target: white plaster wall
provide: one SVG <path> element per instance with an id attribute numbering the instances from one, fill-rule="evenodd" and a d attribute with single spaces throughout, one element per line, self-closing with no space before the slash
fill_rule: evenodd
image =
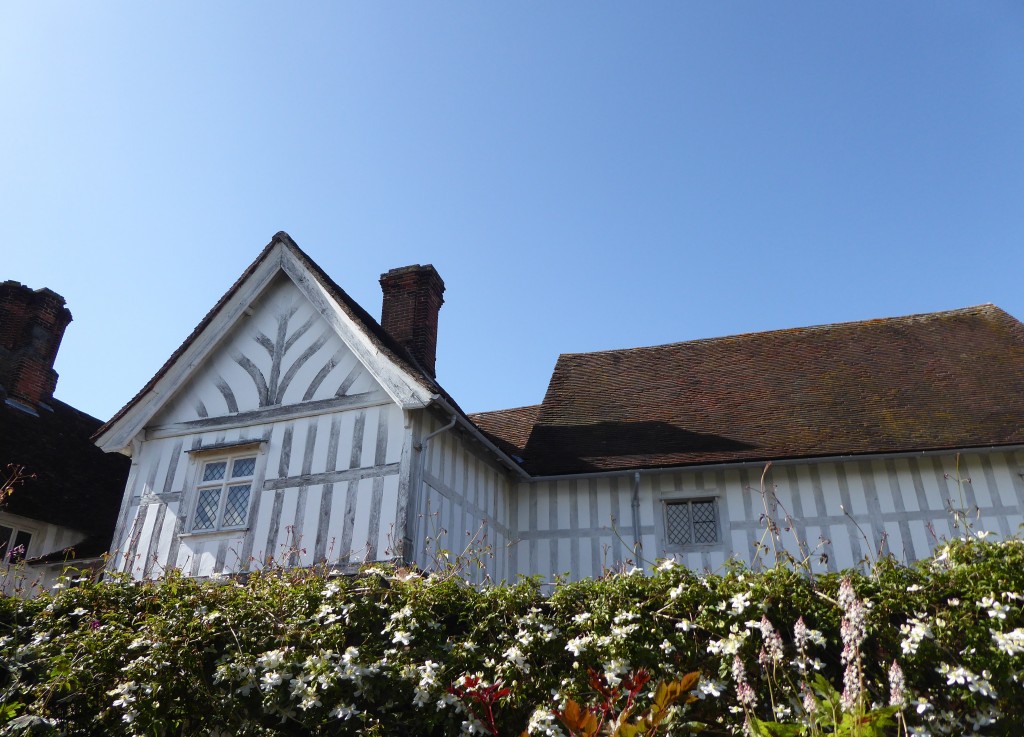
<path id="1" fill-rule="evenodd" d="M 818 571 L 839 571 L 889 554 L 906 563 L 928 556 L 939 542 L 963 534 L 965 524 L 1006 537 L 1017 533 L 1024 520 L 1024 454 L 1020 451 L 990 451 L 774 464 L 762 478 L 764 468 L 758 465 L 644 473 L 640 475 L 638 528 L 642 549 L 636 548 L 632 502 L 635 476 L 608 476 L 517 484 L 510 495 L 510 523 L 509 572 L 550 578 L 561 573 L 577 579 L 633 564 L 651 565 L 656 559 L 669 556 L 696 570 L 719 570 L 730 556 L 755 565 L 773 564 L 775 551 L 787 553 Z M 665 499 L 717 499 L 721 539 L 718 544 L 671 550 L 667 543 L 662 520 Z M 765 519 L 777 521 L 777 535 L 768 533 Z"/>
<path id="2" fill-rule="evenodd" d="M 416 564 L 426 570 L 434 570 L 445 550 L 467 562 L 464 572 L 465 578 L 478 583 L 488 577 L 494 581 L 515 580 L 508 567 L 509 521 L 509 480 L 504 470 L 479 446 L 454 428 L 430 438 L 422 451 L 413 455 L 415 462 L 423 464 L 416 474 L 419 478 L 418 493 L 413 495 L 414 513 L 411 520 Z M 431 417 L 421 432 L 424 436 L 444 426 Z"/>
<path id="3" fill-rule="evenodd" d="M 388 560 L 395 556 L 394 536 L 398 520 L 399 464 L 407 437 L 400 408 L 391 403 L 241 427 L 150 439 L 144 443 L 127 491 L 130 500 L 115 537 L 111 569 L 130 572 L 135 578 L 156 577 L 172 566 L 192 575 L 209 576 L 257 569 L 270 565 L 308 565 L 325 562 L 331 565 Z M 262 439 L 247 530 L 193 534 L 189 530 L 195 497 L 194 480 L 205 454 L 187 451 L 209 445 Z"/>

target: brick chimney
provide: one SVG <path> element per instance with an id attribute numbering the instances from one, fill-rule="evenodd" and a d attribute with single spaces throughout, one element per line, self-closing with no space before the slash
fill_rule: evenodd
<path id="1" fill-rule="evenodd" d="M 61 296 L 46 288 L 34 290 L 15 281 L 0 282 L 0 390 L 9 397 L 31 405 L 44 404 L 52 398 L 58 377 L 53 366 L 64 332 L 72 317 Z"/>
<path id="2" fill-rule="evenodd" d="M 420 365 L 431 377 L 435 377 L 435 365 L 438 321 L 439 311 L 443 303 L 444 283 L 433 266 L 428 264 L 408 266 L 391 270 L 380 277 L 383 299 L 381 324 L 388 333 L 409 351 Z"/>

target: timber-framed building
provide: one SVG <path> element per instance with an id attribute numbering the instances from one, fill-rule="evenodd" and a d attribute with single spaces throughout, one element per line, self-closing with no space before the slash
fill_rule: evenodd
<path id="1" fill-rule="evenodd" d="M 559 357 L 544 401 L 534 406 L 468 415 L 438 382 L 433 369 L 444 284 L 431 265 L 398 268 L 381 276 L 384 299 L 380 323 L 355 302 L 284 233 L 279 232 L 143 389 L 97 433 L 101 449 L 130 456 L 131 468 L 116 525 L 110 567 L 142 579 L 176 567 L 193 576 L 231 575 L 274 564 L 349 567 L 368 561 L 394 561 L 429 569 L 440 546 L 457 552 L 470 540 L 487 546 L 478 577 L 510 581 L 521 575 L 589 577 L 611 568 L 671 556 L 694 569 L 716 569 L 731 557 L 755 561 L 770 518 L 779 525 L 777 544 L 818 570 L 837 570 L 884 553 L 909 562 L 929 555 L 938 541 L 964 533 L 964 524 L 1010 537 L 1024 520 L 1024 325 L 992 304 L 928 314 Z"/>

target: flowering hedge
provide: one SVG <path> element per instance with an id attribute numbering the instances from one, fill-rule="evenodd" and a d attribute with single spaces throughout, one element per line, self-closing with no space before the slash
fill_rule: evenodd
<path id="1" fill-rule="evenodd" d="M 233 735 L 352 734 L 386 735 L 529 734 L 720 734 L 1024 734 L 1024 543 L 971 540 L 946 544 L 934 558 L 908 568 L 883 560 L 872 573 L 810 577 L 782 567 L 756 573 L 738 564 L 717 575 L 701 575 L 666 562 L 648 576 L 639 571 L 545 588 L 533 581 L 474 589 L 456 576 L 426 576 L 376 567 L 357 577 L 330 577 L 311 571 L 272 571 L 242 581 L 201 582 L 173 575 L 154 583 L 85 583 L 33 601 L 0 598 L 0 732 L 81 735 Z"/>

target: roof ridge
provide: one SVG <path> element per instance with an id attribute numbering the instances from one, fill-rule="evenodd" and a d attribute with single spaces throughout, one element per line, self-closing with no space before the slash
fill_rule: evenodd
<path id="1" fill-rule="evenodd" d="M 501 409 L 467 413 L 468 416 L 471 417 L 488 414 L 493 414 L 511 412 L 520 410 L 537 409 L 541 407 L 543 403 L 534 403 L 534 404 L 505 408 Z"/>
<path id="2" fill-rule="evenodd" d="M 807 332 L 842 327 L 882 323 L 913 322 L 957 315 L 976 314 L 987 312 L 1007 313 L 992 302 L 958 308 L 923 313 L 845 321 L 787 328 L 777 328 L 769 330 L 709 337 L 651 345 L 593 351 L 572 352 L 559 354 L 558 360 L 580 356 L 589 356 L 678 347 L 677 346 L 709 343 L 719 341 L 726 341 L 757 336 L 769 336 L 782 333 Z"/>

